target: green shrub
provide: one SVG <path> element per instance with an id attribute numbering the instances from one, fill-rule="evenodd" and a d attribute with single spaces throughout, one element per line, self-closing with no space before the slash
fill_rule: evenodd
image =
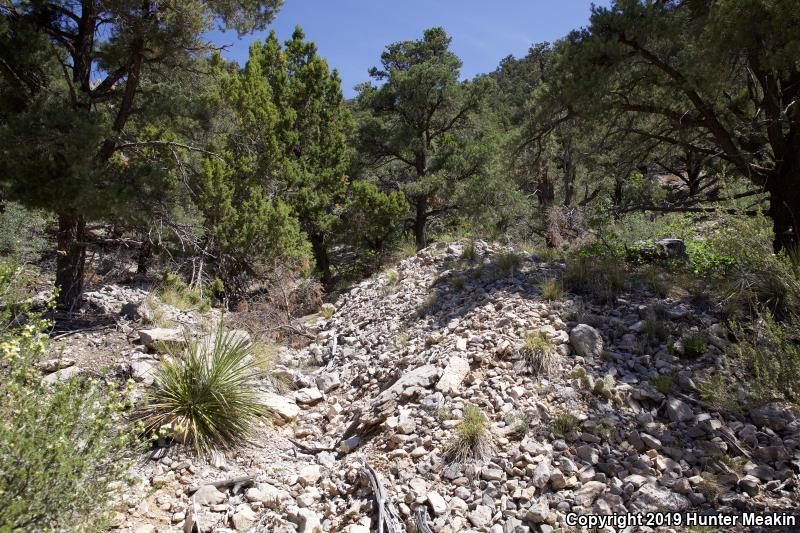
<path id="1" fill-rule="evenodd" d="M 684 347 L 684 354 L 688 357 L 702 357 L 707 352 L 707 335 L 703 332 L 691 332 L 683 336 L 682 340 Z"/>
<path id="2" fill-rule="evenodd" d="M 452 290 L 457 292 L 463 290 L 464 286 L 465 286 L 466 280 L 463 276 L 458 276 L 453 278 L 452 278 L 450 282 L 450 286 Z"/>
<path id="3" fill-rule="evenodd" d="M 505 252 L 500 254 L 496 257 L 494 275 L 495 279 L 502 279 L 514 275 L 519 268 L 523 264 L 523 259 L 520 255 L 513 252 Z"/>
<path id="4" fill-rule="evenodd" d="M 38 211 L 28 209 L 14 202 L 5 202 L 0 213 L 0 256 L 7 256 L 16 258 L 22 262 L 34 261 L 39 258 L 48 245 L 46 239 L 45 227 L 47 222 L 45 214 Z"/>
<path id="5" fill-rule="evenodd" d="M 187 444 L 197 453 L 206 453 L 215 447 L 230 448 L 247 440 L 258 420 L 266 416 L 265 407 L 260 403 L 258 384 L 263 373 L 253 352 L 253 347 L 245 340 L 225 331 L 221 325 L 211 340 L 189 340 L 185 353 L 175 353 L 165 359 L 154 371 L 155 382 L 147 392 L 138 416 L 143 421 L 145 432 L 154 436 L 170 437 Z"/>
<path id="6" fill-rule="evenodd" d="M 729 376 L 725 376 L 719 372 L 701 377 L 697 382 L 697 391 L 700 398 L 714 409 L 721 412 L 737 412 L 741 410 L 741 405 L 735 381 Z"/>
<path id="7" fill-rule="evenodd" d="M 563 437 L 572 431 L 578 426 L 579 422 L 577 417 L 565 410 L 558 411 L 553 419 L 551 430 L 554 436 L 561 438 Z"/>
<path id="8" fill-rule="evenodd" d="M 476 247 L 474 241 L 469 241 L 464 247 L 461 255 L 461 259 L 469 263 L 473 263 L 477 260 L 478 256 Z"/>
<path id="9" fill-rule="evenodd" d="M 159 300 L 165 304 L 176 308 L 180 310 L 196 310 L 200 312 L 207 312 L 210 308 L 210 302 L 202 297 L 199 291 L 192 290 L 182 281 L 178 275 L 170 272 L 165 272 L 161 284 L 157 287 L 155 291 Z"/>
<path id="10" fill-rule="evenodd" d="M 562 299 L 564 296 L 564 290 L 562 282 L 560 280 L 553 278 L 549 278 L 542 281 L 541 284 L 542 295 L 545 300 L 550 301 L 554 301 Z"/>
<path id="11" fill-rule="evenodd" d="M 742 374 L 746 391 L 754 402 L 761 402 L 776 399 L 781 399 L 800 404 L 800 321 L 795 316 L 783 323 L 778 323 L 768 312 L 764 314 L 748 328 L 736 323 L 731 324 L 731 329 L 736 341 L 727 350 L 728 359 L 734 363 Z"/>
<path id="12" fill-rule="evenodd" d="M 650 381 L 656 388 L 660 392 L 665 395 L 667 395 L 671 393 L 674 382 L 677 373 L 673 372 L 672 373 L 660 375 L 656 377 L 650 379 Z"/>
<path id="13" fill-rule="evenodd" d="M 666 321 L 660 320 L 656 317 L 655 313 L 648 313 L 644 320 L 641 332 L 644 342 L 648 348 L 656 347 L 661 343 L 668 339 L 670 332 L 669 326 Z"/>
<path id="14" fill-rule="evenodd" d="M 43 381 L 35 362 L 51 356 L 45 332 L 51 324 L 26 310 L 27 320 L 24 326 L 15 326 L 16 316 L 3 314 L 0 332 L 0 531 L 31 531 L 60 530 L 66 526 L 75 531 L 105 531 L 112 502 L 130 464 L 132 435 L 120 418 L 125 405 L 122 392 L 112 385 L 78 377 L 50 386 Z M 6 275 L 0 275 L 0 295 L 4 309 L 9 309 L 14 293 Z M 10 267 L 5 263 L 0 270 L 6 274 Z"/>
<path id="15" fill-rule="evenodd" d="M 484 414 L 476 405 L 466 405 L 463 412 L 462 418 L 456 428 L 456 434 L 445 447 L 444 454 L 445 459 L 449 462 L 463 463 L 470 459 L 481 460 L 488 455 L 491 445 L 487 429 L 487 420 Z"/>

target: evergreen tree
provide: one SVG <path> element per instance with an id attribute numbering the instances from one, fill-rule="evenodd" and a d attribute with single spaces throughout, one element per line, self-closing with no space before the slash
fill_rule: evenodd
<path id="1" fill-rule="evenodd" d="M 186 71 L 193 58 L 209 49 L 201 36 L 217 21 L 240 32 L 263 28 L 273 17 L 282 0 L 260 0 L 249 2 L 187 0 L 177 3 L 85 0 L 81 2 L 43 1 L 6 1 L 0 8 L 0 173 L 4 193 L 29 205 L 57 212 L 59 225 L 56 281 L 60 305 L 72 306 L 82 291 L 86 244 L 86 221 L 120 214 L 128 197 L 166 177 L 160 162 L 174 159 L 173 150 L 187 148 L 169 132 L 169 119 L 178 117 L 182 110 L 172 108 L 167 115 L 149 114 L 164 96 L 156 87 Z M 132 157 L 148 164 L 134 164 L 135 172 L 130 172 Z"/>
<path id="2" fill-rule="evenodd" d="M 459 82 L 460 60 L 449 48 L 451 40 L 442 28 L 433 28 L 425 31 L 421 40 L 399 42 L 387 46 L 381 57 L 382 68 L 371 68 L 370 77 L 383 84 L 377 87 L 366 83 L 359 88 L 358 104 L 362 109 L 369 112 L 359 130 L 359 145 L 364 157 L 370 159 L 378 170 L 380 180 L 390 188 L 402 190 L 411 206 L 415 239 L 418 248 L 425 247 L 427 225 L 432 218 L 458 208 L 456 188 L 481 175 L 487 160 L 487 147 L 479 143 L 480 134 L 471 120 L 491 85 L 489 78 L 480 78 L 473 82 Z"/>

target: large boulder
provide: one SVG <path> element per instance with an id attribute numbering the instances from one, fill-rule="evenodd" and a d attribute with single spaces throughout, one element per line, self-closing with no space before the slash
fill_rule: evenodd
<path id="1" fill-rule="evenodd" d="M 764 405 L 750 412 L 750 417 L 756 426 L 769 428 L 774 431 L 782 431 L 789 423 L 797 417 L 797 416 L 788 405 L 778 402 L 772 402 Z"/>
<path id="2" fill-rule="evenodd" d="M 579 324 L 570 332 L 569 339 L 576 353 L 582 357 L 591 358 L 598 358 L 602 353 L 604 345 L 602 336 L 598 330 L 586 324 Z"/>

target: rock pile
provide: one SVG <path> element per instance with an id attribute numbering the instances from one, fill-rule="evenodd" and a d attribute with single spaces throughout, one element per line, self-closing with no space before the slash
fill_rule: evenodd
<path id="1" fill-rule="evenodd" d="M 727 512 L 796 509 L 800 452 L 800 421 L 790 407 L 770 403 L 744 416 L 722 415 L 698 400 L 693 375 L 721 359 L 718 319 L 685 301 L 658 298 L 641 288 L 602 306 L 569 295 L 557 303 L 543 299 L 539 282 L 560 276 L 563 265 L 543 262 L 526 253 L 509 269 L 508 250 L 479 242 L 435 245 L 355 287 L 336 302 L 333 317 L 319 322 L 317 341 L 305 349 L 285 354 L 273 375 L 285 390 L 265 387 L 265 401 L 276 415 L 277 428 L 253 449 L 241 452 L 225 470 L 209 466 L 175 469 L 173 460 L 159 463 L 161 473 L 148 479 L 183 479 L 189 485 L 241 474 L 256 476 L 249 488 L 219 490 L 207 487 L 164 506 L 178 530 L 199 522 L 203 527 L 261 531 L 323 531 L 366 532 L 377 526 L 373 493 L 359 471 L 364 461 L 371 464 L 385 484 L 385 492 L 407 531 L 418 531 L 420 516 L 430 516 L 427 526 L 439 532 L 488 531 L 495 533 L 568 531 L 566 519 L 569 514 L 704 510 Z M 468 405 L 477 406 L 486 418 L 490 453 L 483 459 L 452 464 L 444 456 L 454 438 L 461 417 Z M 704 353 L 682 358 L 669 335 L 654 341 L 646 331 L 654 300 L 673 330 L 692 331 L 709 339 Z M 543 337 L 554 362 L 548 371 L 534 376 L 526 362 L 526 338 L 533 334 Z"/>

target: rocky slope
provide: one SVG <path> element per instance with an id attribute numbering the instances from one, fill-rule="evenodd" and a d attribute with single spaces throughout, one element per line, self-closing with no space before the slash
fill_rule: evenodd
<path id="1" fill-rule="evenodd" d="M 128 513 L 120 513 L 117 526 L 126 531 L 190 530 L 194 523 L 201 531 L 340 531 L 360 533 L 378 529 L 372 488 L 363 475 L 365 462 L 373 468 L 405 531 L 418 531 L 424 521 L 432 531 L 548 532 L 576 530 L 565 522 L 570 515 L 663 511 L 779 512 L 797 508 L 800 459 L 800 422 L 788 407 L 774 402 L 743 416 L 721 415 L 697 399 L 695 380 L 698 371 L 719 364 L 725 342 L 717 318 L 684 299 L 660 298 L 644 289 L 631 290 L 612 304 L 598 305 L 571 295 L 553 303 L 543 300 L 540 281 L 560 276 L 563 266 L 521 253 L 522 262 L 516 266 L 504 249 L 478 241 L 464 259 L 466 243 L 434 245 L 353 289 L 334 304 L 332 316 L 315 324 L 317 341 L 302 350 L 283 352 L 263 395 L 277 419 L 251 447 L 206 461 L 175 454 L 138 466 L 141 484 L 130 492 Z M 454 435 L 467 405 L 478 406 L 488 421 L 488 454 L 457 464 L 444 459 Z M 550 367 L 532 373 L 525 340 L 542 332 L 553 355 Z M 676 331 L 691 331 L 707 340 L 704 352 L 689 358 Z M 646 328 L 655 312 L 673 333 L 653 342 Z M 246 481 L 217 489 L 208 483 L 247 476 Z"/>

